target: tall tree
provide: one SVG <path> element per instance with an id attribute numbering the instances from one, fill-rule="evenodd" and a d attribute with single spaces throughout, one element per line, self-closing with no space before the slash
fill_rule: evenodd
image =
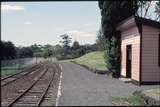
<path id="1" fill-rule="evenodd" d="M 119 75 L 120 67 L 120 43 L 119 34 L 116 30 L 116 27 L 118 23 L 127 18 L 131 16 L 136 14 L 138 9 L 138 1 L 134 0 L 130 0 L 128 1 L 99 1 L 99 7 L 101 11 L 101 22 L 102 32 L 106 39 L 106 43 L 105 48 L 106 49 L 105 54 L 105 59 L 107 64 L 106 64 L 108 69 L 116 75 L 113 76 L 117 76 Z"/>
<path id="2" fill-rule="evenodd" d="M 10 41 L 5 42 L 7 41 L 0 41 L 1 55 L 1 60 L 4 59 L 12 59 L 16 57 L 16 48 L 12 42 Z"/>
<path id="3" fill-rule="evenodd" d="M 82 55 L 81 51 L 82 51 L 81 47 L 78 41 L 74 41 L 72 45 L 71 50 L 72 53 L 71 53 L 73 57 L 74 58 L 78 57 Z"/>
<path id="4" fill-rule="evenodd" d="M 80 45 L 78 41 L 74 41 L 72 47 L 73 50 L 79 49 L 80 47 Z"/>
<path id="5" fill-rule="evenodd" d="M 62 37 L 62 41 L 59 42 L 63 44 L 64 52 L 64 56 L 68 55 L 70 52 L 70 47 L 71 39 L 68 34 L 64 34 L 59 36 Z"/>
<path id="6" fill-rule="evenodd" d="M 18 58 L 22 58 L 29 57 L 33 57 L 33 52 L 31 48 L 29 47 L 23 47 L 19 49 L 18 50 L 17 54 Z"/>
<path id="7" fill-rule="evenodd" d="M 97 33 L 97 37 L 96 44 L 99 51 L 101 51 L 105 50 L 105 46 L 106 42 L 105 37 L 103 35 L 101 27 Z"/>

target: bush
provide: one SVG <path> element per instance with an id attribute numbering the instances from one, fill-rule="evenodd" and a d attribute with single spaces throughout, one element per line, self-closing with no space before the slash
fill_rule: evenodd
<path id="1" fill-rule="evenodd" d="M 55 57 L 59 60 L 61 60 L 72 59 L 75 58 L 71 55 L 65 55 L 67 56 L 62 55 L 58 55 Z"/>
<path id="2" fill-rule="evenodd" d="M 119 46 L 118 41 L 115 37 L 112 37 L 109 41 L 109 38 L 106 43 L 106 48 L 105 46 L 106 49 L 104 59 L 105 57 L 106 66 L 110 72 L 113 72 L 113 75 L 112 76 L 117 78 L 118 76 L 119 78 L 120 72 L 120 52 L 119 48 L 120 50 Z"/>

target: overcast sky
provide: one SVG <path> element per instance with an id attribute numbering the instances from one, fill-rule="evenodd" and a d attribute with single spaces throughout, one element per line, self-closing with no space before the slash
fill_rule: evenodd
<path id="1" fill-rule="evenodd" d="M 11 41 L 17 46 L 21 45 L 23 46 L 27 46 L 31 45 L 35 43 L 43 45 L 47 44 L 51 44 L 54 45 L 58 44 L 61 39 L 59 35 L 61 35 L 65 33 L 67 33 L 71 36 L 73 41 L 76 40 L 80 42 L 80 44 L 84 44 L 88 43 L 90 44 L 95 43 L 96 38 L 96 34 L 100 26 L 101 17 L 100 15 L 100 11 L 98 7 L 98 2 L 96 1 L 91 1 L 89 2 L 2 2 L 1 7 L 1 32 L 1 39 L 7 41 Z"/>

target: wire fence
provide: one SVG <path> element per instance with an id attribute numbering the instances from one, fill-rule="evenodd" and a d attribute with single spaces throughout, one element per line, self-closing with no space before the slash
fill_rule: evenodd
<path id="1" fill-rule="evenodd" d="M 47 61 L 56 62 L 56 58 L 54 57 L 45 58 L 39 57 L 35 57 L 33 58 L 23 58 L 19 59 L 7 60 L 1 60 L 1 78 L 5 77 L 6 76 L 11 75 L 15 73 L 19 72 L 28 67 L 34 66 L 35 65 L 41 62 Z"/>
<path id="2" fill-rule="evenodd" d="M 38 58 L 34 57 L 35 58 L 23 58 L 19 59 L 7 60 L 2 60 L 1 63 L 1 69 L 22 69 L 28 66 L 37 64 L 38 63 L 42 62 L 46 60 L 47 60 L 47 59 L 39 57 Z"/>

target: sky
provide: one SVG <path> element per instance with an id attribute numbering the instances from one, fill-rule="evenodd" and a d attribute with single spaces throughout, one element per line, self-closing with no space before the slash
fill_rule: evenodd
<path id="1" fill-rule="evenodd" d="M 76 1 L 78 2 L 72 1 L 64 2 L 2 2 L 1 5 L 1 39 L 7 41 L 11 41 L 17 46 L 29 46 L 35 44 L 39 44 L 44 45 L 49 44 L 54 45 L 58 44 L 62 40 L 60 36 L 61 35 L 66 33 L 71 37 L 73 41 L 77 40 L 80 44 L 91 44 L 95 43 L 97 33 L 100 27 L 101 19 L 100 10 L 98 6 L 98 1 Z M 153 11 L 154 11 L 155 1 L 152 1 L 152 3 L 149 9 L 149 13 L 146 18 L 149 18 L 154 19 L 155 15 Z"/>
<path id="2" fill-rule="evenodd" d="M 43 45 L 48 44 L 54 45 L 58 44 L 61 39 L 60 35 L 67 33 L 72 39 L 72 41 L 76 40 L 81 44 L 91 44 L 95 43 L 97 31 L 99 30 L 101 21 L 101 17 L 100 12 L 97 1 L 91 1 L 83 2 L 81 1 L 77 2 L 73 2 L 69 1 L 71 2 L 2 2 L 1 5 L 1 39 L 7 41 L 11 41 L 17 46 L 29 46 L 35 44 L 39 44 Z"/>

